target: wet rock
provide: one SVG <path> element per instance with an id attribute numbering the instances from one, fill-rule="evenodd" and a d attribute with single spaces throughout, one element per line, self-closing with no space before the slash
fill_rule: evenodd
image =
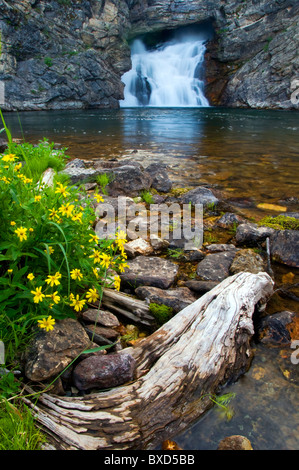
<path id="1" fill-rule="evenodd" d="M 165 290 L 153 287 L 141 286 L 135 290 L 136 295 L 141 299 L 150 302 L 148 303 L 153 303 L 162 304 L 172 308 L 175 313 L 179 312 L 187 306 L 196 301 L 197 299 L 187 287 L 182 287 L 171 289 Z"/>
<path id="2" fill-rule="evenodd" d="M 73 319 L 68 318 L 63 320 L 57 320 L 53 330 L 48 332 L 42 331 L 38 332 L 29 350 L 26 355 L 25 362 L 25 374 L 28 379 L 34 381 L 43 381 L 55 376 L 59 373 L 82 351 L 90 345 L 90 341 L 84 329 L 79 322 Z"/>
<path id="3" fill-rule="evenodd" d="M 255 246 L 263 242 L 274 233 L 276 233 L 274 229 L 268 227 L 260 226 L 254 223 L 245 223 L 238 226 L 236 233 L 236 241 L 237 245 Z"/>
<path id="4" fill-rule="evenodd" d="M 201 204 L 204 206 L 206 206 L 210 204 L 218 204 L 219 200 L 210 189 L 203 186 L 199 186 L 199 187 L 189 191 L 182 196 L 180 201 L 184 204 L 188 204 L 191 202 L 192 205 Z"/>
<path id="5" fill-rule="evenodd" d="M 80 391 L 86 391 L 97 388 L 98 389 L 104 389 L 119 386 L 134 379 L 135 362 L 134 358 L 128 353 L 118 353 L 116 354 L 108 354 L 105 356 L 96 356 L 90 357 L 82 361 L 74 368 L 73 375 L 73 383 Z"/>
<path id="6" fill-rule="evenodd" d="M 170 179 L 166 170 L 167 167 L 168 166 L 160 163 L 153 163 L 146 167 L 146 172 L 150 174 L 152 178 L 152 187 L 157 190 L 157 191 L 166 193 L 170 191 L 172 187 L 172 183 Z"/>
<path id="7" fill-rule="evenodd" d="M 232 264 L 230 268 L 230 274 L 235 274 L 242 271 L 246 272 L 250 272 L 256 274 L 265 270 L 265 264 L 263 258 L 257 253 L 256 253 L 251 249 L 240 249 L 236 254 Z"/>
<path id="8" fill-rule="evenodd" d="M 228 212 L 224 214 L 223 215 L 217 222 L 216 225 L 222 228 L 228 228 L 233 225 L 238 225 L 245 222 L 245 219 L 244 219 L 240 216 L 234 213 Z"/>
<path id="9" fill-rule="evenodd" d="M 220 283 L 216 281 L 205 281 L 189 280 L 191 281 L 186 281 L 185 284 L 186 286 L 197 294 L 202 295 L 209 291 L 215 287 Z"/>
<path id="10" fill-rule="evenodd" d="M 82 315 L 82 320 L 89 323 L 95 323 L 108 327 L 116 327 L 120 324 L 118 319 L 113 313 L 103 310 L 93 309 L 89 309 L 85 311 L 84 311 Z"/>
<path id="11" fill-rule="evenodd" d="M 258 333 L 258 339 L 264 344 L 271 346 L 281 346 L 290 344 L 291 340 L 290 333 L 286 326 L 291 323 L 295 314 L 292 312 L 286 311 L 282 311 L 262 318 L 257 327 Z"/>
<path id="12" fill-rule="evenodd" d="M 164 289 L 168 289 L 174 281 L 178 272 L 178 266 L 169 260 L 156 257 L 146 257 L 141 255 L 133 260 L 128 262 L 129 268 L 126 268 L 126 272 L 120 275 L 123 285 L 133 288 L 137 288 L 141 285 L 151 286 Z"/>
<path id="13" fill-rule="evenodd" d="M 138 255 L 142 255 L 146 256 L 152 254 L 154 251 L 153 247 L 145 240 L 141 238 L 138 238 L 138 239 L 128 242 L 124 244 L 124 249 L 126 253 L 129 258 L 133 258 Z"/>
<path id="14" fill-rule="evenodd" d="M 110 171 L 111 177 L 111 182 L 108 184 L 107 189 L 110 196 L 116 196 L 123 195 L 131 197 L 138 196 L 144 190 L 149 190 L 152 184 L 152 179 L 150 175 L 146 172 L 144 170 L 141 165 L 130 162 L 117 167 Z"/>
<path id="15" fill-rule="evenodd" d="M 209 251 L 211 253 L 229 251 L 236 251 L 236 247 L 232 244 L 212 244 L 206 246 L 207 251 Z"/>
<path id="16" fill-rule="evenodd" d="M 270 239 L 270 250 L 272 259 L 281 263 L 298 268 L 299 266 L 299 231 L 295 230 L 275 230 Z"/>
<path id="17" fill-rule="evenodd" d="M 224 438 L 220 442 L 217 450 L 253 450 L 251 443 L 246 437 L 239 435 L 235 435 Z"/>
<path id="18" fill-rule="evenodd" d="M 223 280 L 229 276 L 229 270 L 234 258 L 236 253 L 236 249 L 217 253 L 213 253 L 208 255 L 198 264 L 197 269 L 197 274 L 202 280 L 211 281 L 215 281 L 219 282 Z"/>

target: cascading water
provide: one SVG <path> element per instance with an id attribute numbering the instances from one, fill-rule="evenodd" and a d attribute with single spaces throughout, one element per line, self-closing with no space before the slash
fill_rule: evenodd
<path id="1" fill-rule="evenodd" d="M 133 42 L 131 50 L 132 56 L 132 69 L 123 75 L 122 80 L 125 85 L 124 96 L 124 100 L 120 101 L 120 107 L 136 107 L 140 106 L 161 107 L 207 107 L 210 105 L 204 95 L 204 83 L 202 79 L 203 71 L 205 48 L 205 40 L 201 38 L 190 38 L 186 37 L 171 41 L 165 43 L 154 50 L 147 50 L 143 42 L 139 38 Z"/>

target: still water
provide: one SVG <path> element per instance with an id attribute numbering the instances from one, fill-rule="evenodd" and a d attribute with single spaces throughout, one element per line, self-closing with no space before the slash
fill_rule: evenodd
<path id="1" fill-rule="evenodd" d="M 85 159 L 101 158 L 106 159 L 114 157 L 137 160 L 145 166 L 152 162 L 161 161 L 169 165 L 169 173 L 176 187 L 191 187 L 206 183 L 214 184 L 226 198 L 236 201 L 240 199 L 249 202 L 242 210 L 245 214 L 260 218 L 269 213 L 255 208 L 258 203 L 284 204 L 290 212 L 298 210 L 299 186 L 299 115 L 297 111 L 272 111 L 208 108 L 122 108 L 117 110 L 60 111 L 6 113 L 5 118 L 14 138 L 24 138 L 30 142 L 36 142 L 44 137 L 68 149 L 68 155 Z M 170 436 L 184 449 L 216 449 L 220 440 L 228 435 L 241 434 L 250 439 L 254 449 L 282 449 L 295 450 L 299 448 L 299 412 L 298 407 L 299 365 L 292 365 L 290 358 L 290 349 L 270 349 L 261 345 L 256 345 L 256 353 L 249 371 L 234 384 L 228 385 L 222 393 L 232 392 L 236 394 L 230 405 L 234 408 L 233 417 L 229 421 L 218 413 L 215 406 L 188 430 L 179 436 Z M 289 309 L 298 313 L 298 306 L 296 302 L 278 304 L 274 302 L 269 307 L 269 313 Z M 289 272 L 289 268 L 281 267 L 277 272 L 275 281 L 279 284 L 283 275 Z M 292 339 L 299 339 L 299 327 L 292 334 Z M 298 283 L 299 277 L 297 269 L 294 276 Z"/>

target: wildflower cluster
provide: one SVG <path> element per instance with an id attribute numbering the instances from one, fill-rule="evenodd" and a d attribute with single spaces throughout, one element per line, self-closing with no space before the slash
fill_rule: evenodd
<path id="1" fill-rule="evenodd" d="M 94 197 L 99 203 L 102 197 L 98 195 L 90 197 L 79 188 L 71 187 L 61 183 L 54 183 L 53 187 L 45 186 L 29 177 L 23 170 L 23 165 L 13 153 L 0 154 L 0 204 L 1 220 L 0 243 L 0 329 L 11 322 L 15 329 L 26 331 L 35 324 L 49 332 L 53 327 L 57 318 L 74 317 L 90 304 L 95 304 L 99 301 L 104 284 L 119 290 L 120 282 L 119 273 L 123 272 L 126 266 L 126 257 L 123 246 L 126 240 L 124 233 L 118 233 L 115 240 L 100 240 L 93 230 L 95 216 L 92 202 Z"/>

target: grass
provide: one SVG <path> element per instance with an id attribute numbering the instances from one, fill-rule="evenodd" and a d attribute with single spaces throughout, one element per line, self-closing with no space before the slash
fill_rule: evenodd
<path id="1" fill-rule="evenodd" d="M 97 184 L 99 185 L 103 194 L 107 195 L 108 193 L 106 189 L 106 188 L 108 185 L 112 180 L 111 176 L 105 173 L 104 173 L 97 176 L 96 179 Z"/>
<path id="2" fill-rule="evenodd" d="M 145 190 L 141 192 L 140 196 L 145 203 L 148 204 L 153 204 L 154 202 L 153 196 L 152 195 L 149 191 Z"/>

